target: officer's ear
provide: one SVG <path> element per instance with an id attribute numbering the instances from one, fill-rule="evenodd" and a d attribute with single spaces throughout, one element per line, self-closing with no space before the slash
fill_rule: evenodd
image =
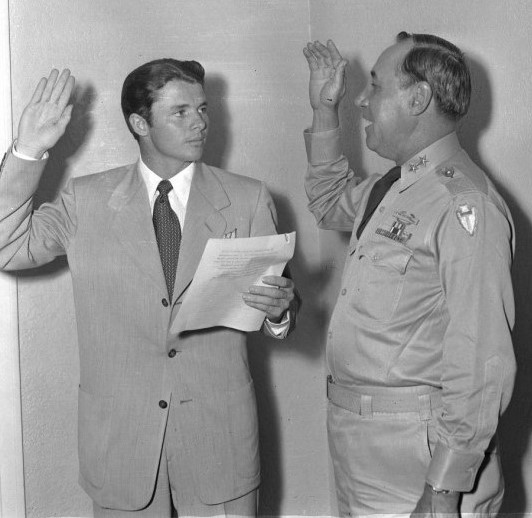
<path id="1" fill-rule="evenodd" d="M 426 111 L 430 104 L 433 96 L 432 90 L 429 84 L 425 81 L 421 81 L 412 85 L 410 105 L 411 115 L 420 115 Z"/>
<path id="2" fill-rule="evenodd" d="M 149 125 L 145 118 L 140 115 L 136 113 L 132 113 L 129 117 L 129 123 L 131 128 L 139 137 L 146 136 L 148 132 Z"/>

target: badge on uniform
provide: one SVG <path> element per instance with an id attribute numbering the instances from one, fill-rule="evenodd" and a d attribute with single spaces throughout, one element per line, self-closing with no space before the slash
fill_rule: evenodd
<path id="1" fill-rule="evenodd" d="M 235 227 L 235 229 L 231 231 L 224 234 L 223 237 L 225 239 L 229 239 L 236 238 L 237 236 L 237 230 Z"/>
<path id="2" fill-rule="evenodd" d="M 469 235 L 473 236 L 475 232 L 477 225 L 477 212 L 475 207 L 467 204 L 464 204 L 459 206 L 456 212 L 457 217 L 462 227 L 467 231 Z"/>
<path id="3" fill-rule="evenodd" d="M 407 231 L 407 227 L 411 225 L 417 225 L 420 221 L 414 214 L 403 211 L 395 211 L 393 215 L 394 219 L 391 225 L 388 229 L 384 228 L 378 228 L 375 233 L 404 244 L 412 237 L 412 233 Z"/>
<path id="4" fill-rule="evenodd" d="M 439 174 L 449 178 L 453 178 L 455 174 L 455 172 L 454 167 L 450 166 L 451 167 L 443 167 L 440 169 L 438 171 Z"/>

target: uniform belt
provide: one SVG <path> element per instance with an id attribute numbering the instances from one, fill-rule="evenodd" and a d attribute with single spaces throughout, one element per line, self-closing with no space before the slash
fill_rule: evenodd
<path id="1" fill-rule="evenodd" d="M 361 390 L 350 388 L 336 384 L 329 375 L 327 381 L 327 396 L 330 401 L 336 405 L 352 412 L 363 415 L 367 413 L 395 413 L 418 412 L 422 414 L 430 414 L 430 410 L 441 407 L 442 403 L 441 390 L 431 387 L 416 387 L 422 390 L 416 391 L 415 389 L 409 393 L 403 391 L 399 394 L 390 387 L 389 394 L 381 393 L 377 394 L 365 393 Z M 429 418 L 429 415 L 424 415 L 424 418 Z"/>

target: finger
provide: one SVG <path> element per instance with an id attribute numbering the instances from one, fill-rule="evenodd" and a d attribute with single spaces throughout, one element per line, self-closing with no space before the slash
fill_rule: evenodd
<path id="1" fill-rule="evenodd" d="M 274 288 L 253 285 L 249 287 L 249 294 L 276 299 L 283 299 L 287 297 L 287 294 L 285 290 L 276 287 Z"/>
<path id="2" fill-rule="evenodd" d="M 64 109 L 68 103 L 73 90 L 75 83 L 75 77 L 70 75 L 67 79 L 58 99 L 57 100 L 57 104 L 60 109 Z"/>
<path id="3" fill-rule="evenodd" d="M 30 104 L 34 104 L 39 102 L 41 99 L 44 90 L 46 85 L 46 78 L 42 77 L 36 87 L 34 92 L 30 101 Z"/>
<path id="4" fill-rule="evenodd" d="M 346 60 L 342 60 L 338 65 L 335 71 L 333 79 L 333 82 L 335 89 L 339 90 L 343 87 L 345 80 L 345 70 L 347 65 L 347 61 Z"/>
<path id="5" fill-rule="evenodd" d="M 288 288 L 293 286 L 293 281 L 286 277 L 269 275 L 264 277 L 261 279 L 263 283 L 281 288 Z"/>
<path id="6" fill-rule="evenodd" d="M 46 84 L 41 100 L 46 102 L 50 100 L 50 98 L 51 94 L 59 73 L 57 69 L 52 69 L 48 78 L 46 81 Z"/>
<path id="7" fill-rule="evenodd" d="M 315 45 L 315 47 L 317 51 L 321 57 L 324 63 L 326 63 L 329 67 L 332 63 L 331 55 L 328 48 L 320 42 L 316 40 Z"/>
<path id="8" fill-rule="evenodd" d="M 54 86 L 50 96 L 50 102 L 57 102 L 60 98 L 68 82 L 70 75 L 70 70 L 64 69 L 61 73 Z"/>
<path id="9" fill-rule="evenodd" d="M 270 304 L 266 302 L 262 301 L 248 300 L 244 299 L 245 303 L 249 306 L 264 312 L 269 315 L 273 315 L 276 317 L 280 316 L 288 308 L 288 304 Z"/>
<path id="10" fill-rule="evenodd" d="M 311 52 L 318 66 L 318 68 L 322 68 L 326 66 L 322 52 L 320 50 L 320 44 L 323 48 L 323 46 L 320 42 L 316 41 L 317 42 L 310 43 L 307 45 L 307 49 Z"/>
<path id="11" fill-rule="evenodd" d="M 319 69 L 318 68 L 317 62 L 316 60 L 313 53 L 306 47 L 303 50 L 306 59 L 308 64 L 311 71 Z"/>
<path id="12" fill-rule="evenodd" d="M 333 62 L 333 63 L 337 63 L 343 59 L 335 44 L 332 40 L 328 40 L 327 43 L 327 47 Z"/>

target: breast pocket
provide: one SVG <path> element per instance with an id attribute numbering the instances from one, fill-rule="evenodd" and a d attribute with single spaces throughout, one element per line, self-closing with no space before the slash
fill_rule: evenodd
<path id="1" fill-rule="evenodd" d="M 413 254 L 409 248 L 393 243 L 366 243 L 362 249 L 356 252 L 354 269 L 356 281 L 351 294 L 350 304 L 360 315 L 372 321 L 384 323 L 389 322 L 396 312 L 402 293 L 408 266 Z"/>

